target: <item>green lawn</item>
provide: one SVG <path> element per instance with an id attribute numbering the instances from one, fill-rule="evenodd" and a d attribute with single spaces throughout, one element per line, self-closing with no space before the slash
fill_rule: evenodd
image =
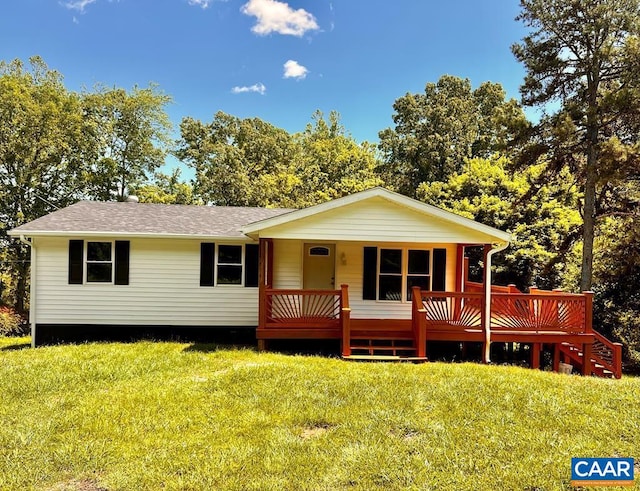
<path id="1" fill-rule="evenodd" d="M 418 365 L 358 363 L 317 357 L 292 356 L 186 343 L 87 344 L 28 349 L 28 339 L 0 339 L 0 490 L 42 489 L 56 491 L 135 490 L 300 490 L 445 489 L 458 490 L 569 490 L 571 456 L 620 456 L 640 458 L 640 379 L 607 380 L 554 374 L 512 367 L 431 363 Z"/>

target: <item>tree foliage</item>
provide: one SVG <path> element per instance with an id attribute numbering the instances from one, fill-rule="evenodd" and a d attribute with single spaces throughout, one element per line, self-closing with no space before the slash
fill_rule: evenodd
<path id="1" fill-rule="evenodd" d="M 146 183 L 132 189 L 132 193 L 143 203 L 181 204 L 188 205 L 201 203 L 194 197 L 193 188 L 191 184 L 180 179 L 181 173 L 179 169 L 174 169 L 170 175 L 159 172 L 155 174 L 153 183 Z"/>
<path id="2" fill-rule="evenodd" d="M 316 111 L 312 117 L 313 122 L 308 124 L 304 132 L 295 135 L 295 140 L 299 147 L 298 151 L 299 159 L 296 167 L 304 189 L 303 198 L 296 204 L 299 206 L 310 205 L 351 194 L 383 184 L 382 179 L 375 173 L 378 165 L 374 146 L 366 142 L 359 144 L 348 134 L 340 123 L 339 114 L 333 110 L 326 121 L 321 111 Z"/>
<path id="3" fill-rule="evenodd" d="M 107 201 L 113 199 L 122 200 L 126 199 L 128 189 L 147 182 L 158 168 L 164 164 L 170 140 L 169 133 L 171 126 L 165 110 L 166 105 L 171 101 L 170 97 L 158 91 L 156 86 L 152 85 L 146 88 L 135 87 L 129 92 L 121 88 L 107 89 L 99 86 L 95 92 L 83 94 L 83 103 L 87 120 L 91 123 L 91 134 L 95 147 L 96 157 L 90 164 L 87 175 L 88 193 L 94 198 Z"/>
<path id="4" fill-rule="evenodd" d="M 520 43 L 513 46 L 514 55 L 524 64 L 527 74 L 521 89 L 524 105 L 547 107 L 549 103 L 560 102 L 560 108 L 555 114 L 547 115 L 531 133 L 526 135 L 527 144 L 523 156 L 523 164 L 529 165 L 541 156 L 550 163 L 545 180 L 569 167 L 580 183 L 583 196 L 581 209 L 584 223 L 581 289 L 591 289 L 596 217 L 605 213 L 604 205 L 615 197 L 616 181 L 638 175 L 638 113 L 640 109 L 640 95 L 637 84 L 640 62 L 638 39 L 640 32 L 640 3 L 636 0 L 521 0 L 522 9 L 518 18 L 532 31 Z"/>
<path id="5" fill-rule="evenodd" d="M 202 201 L 219 205 L 299 207 L 314 204 L 380 184 L 381 180 L 374 174 L 377 164 L 373 147 L 367 143 L 359 145 L 343 130 L 337 113 L 331 113 L 328 123 L 320 112 L 314 113 L 314 124 L 309 124 L 304 132 L 293 135 L 258 118 L 241 119 L 218 111 L 211 123 L 206 124 L 192 118 L 184 118 L 181 124 L 181 136 L 176 153 L 177 157 L 194 169 L 196 173 L 194 191 Z"/>
<path id="6" fill-rule="evenodd" d="M 603 217 L 596 236 L 596 251 L 594 265 L 594 290 L 596 294 L 594 302 L 594 322 L 606 335 L 611 336 L 624 344 L 628 359 L 640 368 L 640 209 L 636 207 L 625 213 Z M 635 181 L 625 185 L 625 194 L 631 199 L 640 199 L 640 184 Z"/>
<path id="7" fill-rule="evenodd" d="M 485 82 L 473 91 L 470 80 L 444 74 L 436 83 L 427 83 L 423 94 L 407 94 L 395 101 L 393 120 L 396 126 L 379 132 L 380 142 L 379 147 L 384 157 L 383 175 L 386 182 L 403 194 L 413 197 L 419 184 L 446 180 L 453 174 L 460 172 L 466 158 L 481 157 L 486 158 L 496 151 L 503 150 L 516 131 L 526 123 L 526 118 L 516 100 L 506 100 L 504 90 L 500 84 Z"/>
<path id="8" fill-rule="evenodd" d="M 555 288 L 561 284 L 564 270 L 572 256 L 571 249 L 572 241 L 565 240 L 579 228 L 580 218 L 575 208 L 577 190 L 566 180 L 564 186 L 543 186 L 534 196 L 529 196 L 530 182 L 538 177 L 543 165 L 533 166 L 520 173 L 510 173 L 507 158 L 494 156 L 488 159 L 477 158 L 466 161 L 465 170 L 451 175 L 446 182 L 422 183 L 416 191 L 420 200 L 514 234 L 514 239 L 509 248 L 495 259 L 496 270 L 495 279 L 498 284 L 514 283 L 522 290 L 534 285 L 544 288 Z"/>
<path id="9" fill-rule="evenodd" d="M 8 230 L 69 204 L 78 199 L 83 187 L 84 162 L 91 154 L 91 148 L 86 137 L 87 123 L 83 115 L 82 102 L 78 94 L 70 93 L 64 88 L 61 75 L 49 69 L 42 59 L 34 57 L 27 68 L 19 59 L 8 63 L 0 62 L 0 245 L 4 248 L 3 261 L 3 270 L 15 278 L 15 288 L 11 300 L 19 311 L 24 311 L 30 251 L 28 247 L 8 239 L 7 234 Z"/>
<path id="10" fill-rule="evenodd" d="M 184 118 L 180 125 L 181 135 L 175 155 L 195 171 L 195 194 L 205 202 L 220 205 L 251 206 L 291 206 L 296 200 L 301 184 L 298 177 L 291 172 L 296 152 L 294 141 L 289 133 L 257 118 L 242 119 L 218 111 L 211 123 L 203 123 L 192 118 Z"/>

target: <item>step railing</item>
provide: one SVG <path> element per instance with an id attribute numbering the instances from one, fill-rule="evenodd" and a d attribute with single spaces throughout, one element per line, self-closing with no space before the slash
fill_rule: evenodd
<path id="1" fill-rule="evenodd" d="M 620 379 L 622 375 L 622 344 L 611 341 L 596 331 L 593 331 L 594 337 L 594 342 L 592 346 L 590 369 L 590 375 L 605 376 L 605 370 L 611 373 L 616 379 Z M 565 343 L 560 346 L 560 351 L 564 354 L 565 359 L 582 368 L 584 361 L 583 346 L 569 343 Z"/>

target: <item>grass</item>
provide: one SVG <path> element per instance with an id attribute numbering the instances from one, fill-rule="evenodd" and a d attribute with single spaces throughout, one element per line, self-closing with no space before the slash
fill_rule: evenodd
<path id="1" fill-rule="evenodd" d="M 0 338 L 0 490 L 96 491 L 101 490 L 368 490 L 381 489 L 494 490 L 569 490 L 571 456 L 622 456 L 640 458 L 640 378 L 627 377 L 616 381 L 560 375 L 512 367 L 430 363 L 421 365 L 356 363 L 317 357 L 290 356 L 206 345 L 146 342 L 74 345 L 29 349 L 27 339 Z"/>

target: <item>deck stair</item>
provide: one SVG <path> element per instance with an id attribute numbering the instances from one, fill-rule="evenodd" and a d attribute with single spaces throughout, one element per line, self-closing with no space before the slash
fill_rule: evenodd
<path id="1" fill-rule="evenodd" d="M 415 344 L 413 331 L 384 330 L 363 328 L 365 329 L 352 330 L 350 338 L 350 355 L 342 357 L 349 360 L 388 361 L 427 361 L 426 358 L 416 356 L 417 350 Z"/>
<path id="2" fill-rule="evenodd" d="M 619 367 L 611 360 L 604 359 L 596 354 L 596 355 L 590 357 L 591 375 L 604 378 L 620 378 L 621 372 Z M 581 346 L 570 343 L 562 343 L 560 346 L 560 351 L 564 356 L 566 362 L 570 363 L 579 371 L 581 371 L 584 363 L 584 354 Z"/>

